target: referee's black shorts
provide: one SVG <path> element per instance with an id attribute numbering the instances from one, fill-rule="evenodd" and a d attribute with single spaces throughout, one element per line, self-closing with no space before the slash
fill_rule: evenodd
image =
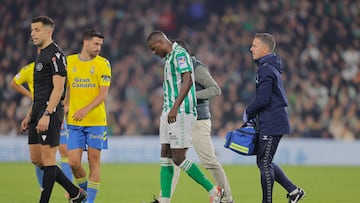
<path id="1" fill-rule="evenodd" d="M 36 144 L 49 145 L 52 147 L 59 146 L 60 138 L 61 123 L 62 123 L 64 115 L 64 110 L 63 106 L 58 105 L 55 112 L 53 112 L 50 116 L 50 121 L 49 125 L 48 130 L 43 132 L 37 133 L 36 127 L 38 122 L 43 115 L 46 107 L 46 105 L 43 110 L 32 112 L 31 119 L 29 125 L 29 129 L 28 144 Z"/>

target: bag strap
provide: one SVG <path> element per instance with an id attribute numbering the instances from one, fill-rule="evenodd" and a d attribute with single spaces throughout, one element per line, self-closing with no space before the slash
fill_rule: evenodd
<path id="1" fill-rule="evenodd" d="M 242 124 L 241 127 L 246 127 L 246 124 L 251 122 L 249 121 L 251 120 L 248 120 Z"/>
<path id="2" fill-rule="evenodd" d="M 251 122 L 249 121 L 251 120 L 248 120 L 242 124 L 240 128 L 237 129 L 237 131 L 242 132 L 244 132 L 238 129 L 245 127 L 246 127 L 246 124 Z M 255 130 L 255 134 L 253 135 L 256 135 L 258 133 L 258 129 L 256 127 L 256 123 L 253 123 L 252 126 L 254 129 Z"/>

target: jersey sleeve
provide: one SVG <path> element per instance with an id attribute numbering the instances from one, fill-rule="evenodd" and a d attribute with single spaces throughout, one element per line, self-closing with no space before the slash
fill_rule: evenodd
<path id="1" fill-rule="evenodd" d="M 111 76 L 111 67 L 110 62 L 106 59 L 104 59 L 104 61 L 102 65 L 102 69 L 100 81 L 100 86 L 110 86 L 112 74 Z"/>
<path id="2" fill-rule="evenodd" d="M 179 73 L 192 72 L 193 70 L 192 63 L 189 54 L 184 51 L 181 51 L 175 55 L 175 62 L 177 65 Z"/>
<path id="3" fill-rule="evenodd" d="M 34 66 L 34 62 L 33 62 L 29 64 L 21 68 L 21 69 L 14 77 L 14 82 L 18 85 L 23 85 L 21 84 L 32 82 L 30 81 L 33 77 L 32 73 L 33 75 Z"/>
<path id="4" fill-rule="evenodd" d="M 51 57 L 51 64 L 53 76 L 54 75 L 58 74 L 56 75 L 66 76 L 66 69 L 67 63 L 65 55 L 61 52 L 59 51 L 55 51 L 53 55 Z"/>

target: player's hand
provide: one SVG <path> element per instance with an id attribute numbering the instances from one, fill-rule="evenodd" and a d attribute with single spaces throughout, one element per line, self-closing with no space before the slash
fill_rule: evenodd
<path id="1" fill-rule="evenodd" d="M 176 122 L 177 110 L 178 109 L 174 109 L 172 108 L 169 113 L 168 116 L 168 122 L 169 124 L 172 123 Z"/>
<path id="2" fill-rule="evenodd" d="M 251 119 L 246 122 L 245 123 L 246 126 L 249 127 L 254 127 L 256 121 L 255 117 L 254 119 Z"/>
<path id="3" fill-rule="evenodd" d="M 23 134 L 28 128 L 28 125 L 30 121 L 30 116 L 28 115 L 27 114 L 23 120 L 22 119 L 21 126 L 21 130 Z"/>
<path id="4" fill-rule="evenodd" d="M 50 116 L 47 116 L 43 115 L 38 122 L 37 126 L 36 127 L 38 133 L 44 132 L 48 130 L 49 125 L 50 121 Z"/>
<path id="5" fill-rule="evenodd" d="M 81 109 L 75 112 L 73 116 L 71 117 L 76 121 L 80 121 L 87 115 L 88 111 L 84 108 L 82 109 Z"/>

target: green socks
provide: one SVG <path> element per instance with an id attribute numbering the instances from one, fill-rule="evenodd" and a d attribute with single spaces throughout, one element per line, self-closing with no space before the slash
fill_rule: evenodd
<path id="1" fill-rule="evenodd" d="M 164 198 L 170 198 L 171 196 L 171 187 L 173 174 L 174 168 L 173 164 L 172 159 L 168 158 L 160 158 L 160 180 L 161 192 L 162 192 L 161 196 Z"/>
<path id="2" fill-rule="evenodd" d="M 199 184 L 203 186 L 208 192 L 215 187 L 214 186 L 212 183 L 205 175 L 196 164 L 191 161 L 192 160 L 185 159 L 180 165 L 179 167 L 183 170 L 193 179 Z"/>

